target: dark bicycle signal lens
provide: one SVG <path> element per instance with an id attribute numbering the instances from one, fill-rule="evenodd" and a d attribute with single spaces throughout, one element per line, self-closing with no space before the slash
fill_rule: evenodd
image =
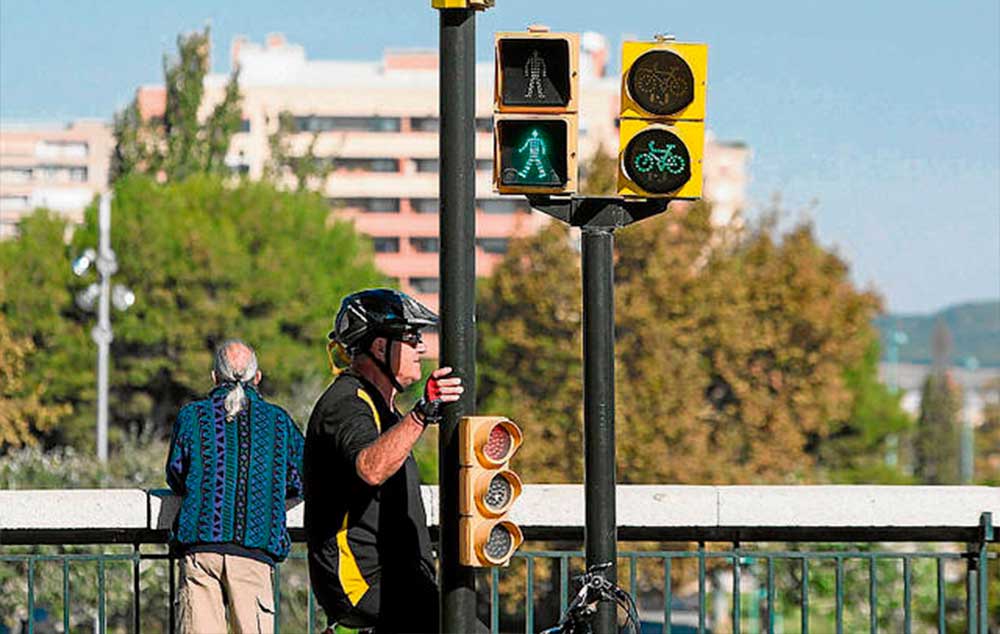
<path id="1" fill-rule="evenodd" d="M 622 157 L 622 169 L 629 178 L 644 191 L 657 194 L 664 194 L 677 190 L 691 179 L 691 157 L 685 143 L 675 134 L 663 127 L 650 127 L 632 137 L 628 144 Z"/>
<path id="2" fill-rule="evenodd" d="M 692 103 L 694 99 L 694 77 L 690 68 L 683 58 L 669 50 L 653 50 L 644 54 L 635 61 L 628 73 L 627 86 L 630 96 L 642 108 L 653 115 L 668 115 L 677 112 Z"/>

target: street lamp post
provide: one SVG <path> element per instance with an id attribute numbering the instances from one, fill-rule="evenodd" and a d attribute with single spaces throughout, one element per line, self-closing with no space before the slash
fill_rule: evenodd
<path id="1" fill-rule="evenodd" d="M 76 296 L 77 304 L 84 310 L 93 311 L 96 303 L 98 318 L 97 325 L 90 331 L 98 349 L 97 376 L 97 455 L 100 463 L 106 463 L 108 458 L 108 427 L 109 413 L 108 408 L 110 347 L 113 337 L 110 314 L 111 304 L 121 311 L 127 310 L 135 301 L 134 293 L 126 287 L 116 284 L 112 289 L 111 278 L 118 269 L 116 256 L 110 245 L 111 207 L 111 193 L 103 193 L 100 198 L 98 223 L 99 231 L 98 250 L 90 248 L 72 263 L 73 272 L 78 276 L 84 275 L 91 265 L 95 266 L 99 282 L 91 284 Z"/>
<path id="2" fill-rule="evenodd" d="M 896 395 L 899 390 L 899 348 L 909 342 L 905 332 L 894 328 L 891 333 L 888 349 L 889 373 L 889 389 L 891 394 Z M 887 448 L 885 461 L 887 466 L 894 467 L 898 464 L 898 438 L 896 434 L 889 434 L 886 440 Z"/>

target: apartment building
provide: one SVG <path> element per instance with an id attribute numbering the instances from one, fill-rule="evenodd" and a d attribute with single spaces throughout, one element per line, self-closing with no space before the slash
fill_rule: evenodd
<path id="1" fill-rule="evenodd" d="M 229 162 L 235 169 L 259 178 L 269 157 L 268 137 L 276 131 L 280 112 L 291 112 L 296 123 L 295 148 L 302 150 L 316 136 L 315 154 L 333 161 L 334 171 L 321 188 L 338 214 L 352 220 L 360 231 L 372 237 L 378 265 L 406 291 L 437 308 L 438 274 L 438 52 L 421 50 L 390 50 L 377 62 L 309 60 L 303 47 L 287 42 L 282 35 L 270 35 L 262 46 L 239 37 L 231 48 L 231 65 L 239 65 L 244 117 L 242 129 L 231 145 Z M 510 238 L 534 233 L 549 218 L 530 211 L 523 197 L 497 195 L 492 192 L 492 63 L 480 63 L 476 69 L 476 250 L 477 272 L 486 276 L 505 252 Z M 604 37 L 592 32 L 582 37 L 579 151 L 582 161 L 600 146 L 613 153 L 618 145 L 619 76 L 607 73 L 608 43 Z M 716 203 L 715 216 L 718 223 L 728 223 L 745 204 L 749 151 L 740 143 L 718 143 L 709 135 L 704 166 L 707 194 Z M 227 75 L 207 77 L 207 106 L 221 98 Z M 141 103 L 162 104 L 162 86 L 140 89 Z"/>
<path id="2" fill-rule="evenodd" d="M 293 115 L 297 132 L 290 140 L 294 151 L 303 151 L 315 139 L 315 154 L 332 162 L 333 172 L 320 187 L 335 213 L 354 222 L 358 230 L 372 238 L 378 267 L 404 290 L 437 310 L 439 279 L 438 263 L 439 235 L 438 59 L 436 50 L 388 50 L 380 61 L 309 60 L 302 46 L 287 42 L 282 35 L 270 35 L 262 45 L 237 37 L 231 48 L 230 64 L 240 69 L 243 117 L 241 128 L 232 141 L 227 162 L 233 170 L 261 178 L 270 159 L 269 140 L 283 111 Z M 105 124 L 72 124 L 58 137 L 20 135 L 2 129 L 3 181 L 4 225 L 13 226 L 23 212 L 46 203 L 79 222 L 81 208 L 105 185 L 112 140 Z M 492 192 L 492 63 L 480 63 L 476 69 L 476 264 L 479 275 L 488 275 L 506 251 L 510 238 L 533 234 L 550 219 L 542 214 L 531 212 L 522 196 L 500 196 Z M 612 153 L 617 151 L 620 78 L 607 70 L 608 42 L 602 35 L 587 32 L 581 39 L 579 149 L 582 164 L 600 146 Z M 706 196 L 715 202 L 715 222 L 727 224 L 745 204 L 749 151 L 742 144 L 717 142 L 709 134 L 703 166 Z M 162 115 L 167 100 L 163 85 L 139 87 L 137 95 L 141 113 L 146 117 Z M 80 186 L 63 190 L 40 179 L 56 172 L 34 167 L 64 165 L 38 157 L 51 156 L 56 143 L 73 172 L 57 172 Z M 206 111 L 221 99 L 228 74 L 212 74 L 206 77 Z M 24 156 L 7 162 L 8 147 Z"/>
<path id="3" fill-rule="evenodd" d="M 0 124 L 0 240 L 16 236 L 16 226 L 22 217 L 38 207 L 45 207 L 64 215 L 73 223 L 82 222 L 84 210 L 94 197 L 106 189 L 113 138 L 107 122 L 82 120 L 67 124 Z"/>

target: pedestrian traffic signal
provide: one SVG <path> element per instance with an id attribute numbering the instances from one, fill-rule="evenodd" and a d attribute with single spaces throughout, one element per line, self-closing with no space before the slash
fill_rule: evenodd
<path id="1" fill-rule="evenodd" d="M 503 194 L 547 193 L 552 194 L 575 192 L 577 185 L 577 153 L 579 78 L 578 74 L 579 36 L 574 33 L 549 33 L 546 27 L 530 27 L 529 31 L 497 33 L 495 37 L 494 127 L 494 190 Z"/>
<path id="2" fill-rule="evenodd" d="M 655 42 L 625 42 L 623 46 L 618 177 L 618 194 L 628 197 L 695 199 L 701 197 L 707 67 L 707 45 L 677 42 L 662 39 Z"/>
<path id="3" fill-rule="evenodd" d="M 498 566 L 506 564 L 523 540 L 521 529 L 505 517 L 522 489 L 521 479 L 509 467 L 509 461 L 522 442 L 522 434 L 517 425 L 504 417 L 490 416 L 468 416 L 459 421 L 459 513 L 459 558 L 462 565 L 474 567 Z"/>

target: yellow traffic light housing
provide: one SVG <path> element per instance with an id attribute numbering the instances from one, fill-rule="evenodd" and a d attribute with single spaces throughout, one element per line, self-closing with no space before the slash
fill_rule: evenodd
<path id="1" fill-rule="evenodd" d="M 508 467 L 511 458 L 522 442 L 522 434 L 518 426 L 508 419 L 494 416 L 471 416 L 462 418 L 459 423 L 459 513 L 459 560 L 462 565 L 476 567 L 505 565 L 523 540 L 521 529 L 505 517 L 522 490 L 522 483 L 517 474 Z"/>
<path id="2" fill-rule="evenodd" d="M 707 45 L 663 40 L 655 42 L 625 42 L 623 46 L 618 175 L 618 194 L 626 197 L 696 199 L 702 195 L 702 165 L 707 77 Z"/>
<path id="3" fill-rule="evenodd" d="M 467 9 L 484 10 L 494 6 L 494 0 L 431 0 L 432 8 L 437 9 Z"/>
<path id="4" fill-rule="evenodd" d="M 579 35 L 575 33 L 551 33 L 544 27 L 533 27 L 530 31 L 497 33 L 495 39 L 494 124 L 494 191 L 503 194 L 520 194 L 539 193 L 558 194 L 575 192 L 577 188 L 577 153 L 579 82 Z"/>

